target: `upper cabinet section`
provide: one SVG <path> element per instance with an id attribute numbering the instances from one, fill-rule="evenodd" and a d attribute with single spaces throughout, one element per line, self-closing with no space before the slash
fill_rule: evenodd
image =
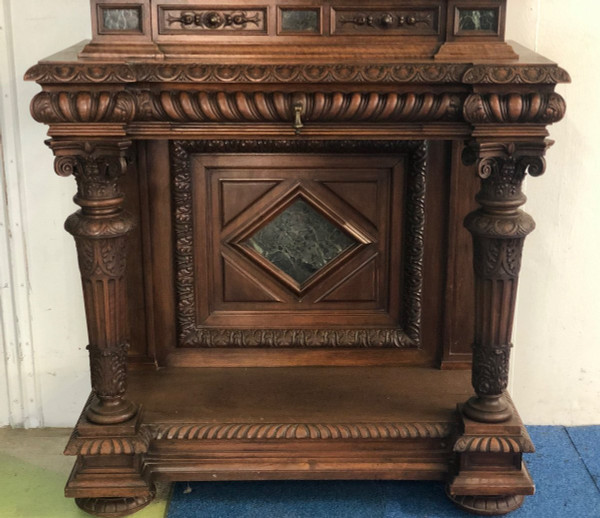
<path id="1" fill-rule="evenodd" d="M 91 0 L 93 41 L 81 52 L 81 57 L 102 59 L 120 57 L 164 59 L 198 55 L 212 55 L 216 60 L 224 47 L 236 46 L 259 49 L 292 47 L 314 57 L 325 56 L 343 61 L 345 52 L 355 60 L 362 57 L 367 61 L 375 56 L 371 49 L 359 50 L 365 46 L 378 47 L 381 56 L 422 59 L 434 57 L 449 60 L 466 57 L 477 47 L 479 57 L 490 55 L 497 59 L 516 59 L 516 55 L 504 41 L 506 0 L 331 0 L 327 1 L 307 0 Z M 340 55 L 331 53 L 336 46 Z"/>

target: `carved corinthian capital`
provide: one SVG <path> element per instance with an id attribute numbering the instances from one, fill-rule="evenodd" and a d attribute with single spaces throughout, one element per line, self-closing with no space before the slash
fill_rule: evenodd
<path id="1" fill-rule="evenodd" d="M 486 422 L 499 422 L 511 417 L 511 406 L 502 398 L 507 386 L 513 319 L 524 238 L 536 228 L 533 218 L 518 208 L 527 201 L 520 187 L 527 173 L 536 177 L 545 171 L 544 153 L 546 148 L 546 142 L 518 143 L 474 142 L 464 150 L 463 159 L 467 164 L 477 163 L 477 171 L 481 181 L 481 189 L 476 198 L 481 208 L 466 216 L 465 225 L 473 236 L 476 297 L 475 334 L 472 381 L 477 396 L 468 401 L 464 409 L 465 414 L 474 420 Z"/>

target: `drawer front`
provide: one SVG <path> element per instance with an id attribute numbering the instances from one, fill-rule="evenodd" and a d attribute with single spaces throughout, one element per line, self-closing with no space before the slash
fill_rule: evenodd
<path id="1" fill-rule="evenodd" d="M 440 31 L 440 7 L 435 7 L 423 9 L 382 8 L 376 9 L 363 9 L 340 7 L 334 7 L 332 11 L 332 33 L 338 35 L 437 35 Z"/>
<path id="2" fill-rule="evenodd" d="M 206 35 L 210 34 L 237 33 L 254 35 L 267 33 L 267 8 L 238 9 L 204 8 L 192 5 L 188 8 L 159 6 L 159 34 L 179 34 L 192 33 Z"/>

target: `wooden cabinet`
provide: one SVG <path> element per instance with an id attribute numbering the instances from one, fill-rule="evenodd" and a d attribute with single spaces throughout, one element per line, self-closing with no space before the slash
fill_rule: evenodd
<path id="1" fill-rule="evenodd" d="M 553 87 L 570 79 L 565 71 L 546 59 L 504 41 L 505 0 L 417 0 L 352 3 L 336 0 L 219 2 L 91 0 L 94 39 L 38 63 L 26 75 L 43 87 L 30 106 L 35 119 L 48 125 L 58 175 L 76 177 L 78 210 L 65 224 L 76 241 L 86 309 L 93 391 L 65 451 L 78 459 L 65 491 L 85 510 L 104 517 L 133 513 L 153 499 L 155 482 L 183 480 L 332 479 L 378 478 L 446 480 L 449 497 L 463 509 L 482 514 L 502 514 L 517 508 L 535 489 L 521 456 L 534 448 L 506 391 L 516 290 L 524 241 L 535 225 L 523 210 L 522 180 L 544 173 L 547 126 L 562 119 L 566 105 Z"/>

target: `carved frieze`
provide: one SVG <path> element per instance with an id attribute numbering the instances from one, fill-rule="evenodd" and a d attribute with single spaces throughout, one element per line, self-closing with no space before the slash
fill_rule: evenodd
<path id="1" fill-rule="evenodd" d="M 468 94 L 464 93 L 338 92 L 235 92 L 195 90 L 166 90 L 159 92 L 146 89 L 132 89 L 125 91 L 64 91 L 42 92 L 35 96 L 31 104 L 31 113 L 37 121 L 49 124 L 66 123 L 128 123 L 136 121 L 157 122 L 289 122 L 293 119 L 295 105 L 302 104 L 302 119 L 306 122 L 454 122 L 463 120 L 475 124 L 491 124 L 524 123 L 547 124 L 559 121 L 565 115 L 566 107 L 564 99 L 557 93 Z"/>
<path id="2" fill-rule="evenodd" d="M 563 69 L 555 65 L 474 65 L 464 72 L 461 83 L 470 84 L 547 84 L 570 83 L 571 79 L 568 73 Z"/>
<path id="3" fill-rule="evenodd" d="M 303 120 L 310 122 L 350 121 L 355 122 L 421 122 L 456 121 L 460 119 L 464 95 L 448 93 L 439 94 L 429 93 L 416 94 L 388 93 L 366 93 L 318 92 L 309 94 L 280 92 L 219 92 L 172 90 L 156 93 L 150 90 L 133 90 L 126 92 L 42 92 L 35 97 L 31 107 L 33 116 L 40 122 L 53 123 L 160 121 L 169 122 L 291 122 L 294 116 L 294 106 L 301 102 L 303 107 Z"/>
<path id="4" fill-rule="evenodd" d="M 73 63 L 68 65 L 47 63 L 37 64 L 28 70 L 24 79 L 36 81 L 41 84 L 122 83 L 150 82 L 169 83 L 331 83 L 339 82 L 352 83 L 366 83 L 499 84 L 553 84 L 570 82 L 570 78 L 566 71 L 553 64 L 533 66 L 523 65 L 473 65 L 429 62 L 400 64 L 388 63 L 376 63 L 365 65 L 358 65 L 334 63 L 329 64 L 249 65 L 184 64 L 146 63 L 115 64 L 97 63 Z"/>

